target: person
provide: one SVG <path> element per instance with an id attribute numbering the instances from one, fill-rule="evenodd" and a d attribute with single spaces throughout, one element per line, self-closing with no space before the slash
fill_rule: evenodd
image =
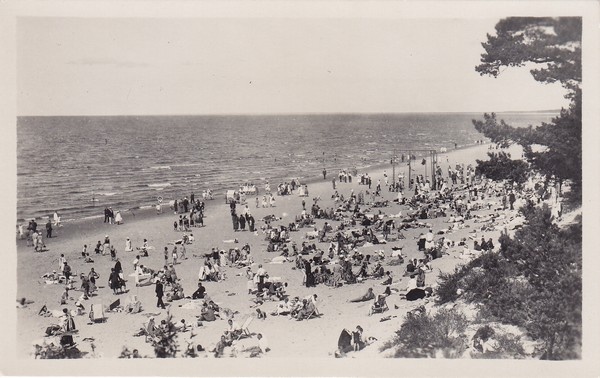
<path id="1" fill-rule="evenodd" d="M 204 298 L 206 289 L 203 286 L 201 282 L 198 282 L 198 289 L 193 293 L 192 298 L 193 299 L 202 299 Z"/>
<path id="2" fill-rule="evenodd" d="M 214 350 L 215 354 L 215 358 L 219 358 L 223 356 L 224 352 L 224 349 L 227 345 L 227 343 L 225 335 L 222 335 L 220 340 L 216 345 Z"/>
<path id="3" fill-rule="evenodd" d="M 130 241 L 130 238 L 128 238 L 126 239 L 125 252 L 129 252 L 133 251 L 131 239 Z"/>
<path id="4" fill-rule="evenodd" d="M 509 193 L 509 198 L 510 210 L 514 210 L 514 204 L 516 200 L 516 197 L 514 191 L 511 190 L 510 195 Z"/>
<path id="5" fill-rule="evenodd" d="M 241 333 L 242 331 L 240 326 L 235 322 L 231 319 L 230 320 L 229 318 L 228 323 L 229 326 L 227 330 L 231 335 L 233 337 L 238 337 Z"/>
<path id="6" fill-rule="evenodd" d="M 94 292 L 96 289 L 96 279 L 98 279 L 100 277 L 98 273 L 96 272 L 95 271 L 93 267 L 92 267 L 88 275 L 88 276 L 90 283 L 90 292 Z"/>
<path id="7" fill-rule="evenodd" d="M 111 268 L 111 272 L 109 276 L 109 280 L 108 282 L 109 286 L 113 291 L 114 296 L 115 295 L 119 293 L 117 292 L 120 291 L 121 285 L 120 280 L 119 273 L 115 271 L 115 268 Z"/>
<path id="8" fill-rule="evenodd" d="M 61 296 L 60 303 L 62 305 L 67 304 L 67 302 L 69 299 L 69 288 L 67 287 L 65 287 L 65 289 L 62 294 Z"/>
<path id="9" fill-rule="evenodd" d="M 216 320 L 216 317 L 214 309 L 205 302 L 202 307 L 200 316 L 198 316 L 199 321 L 204 321 L 211 322 Z"/>
<path id="10" fill-rule="evenodd" d="M 353 303 L 367 301 L 371 300 L 375 298 L 375 295 L 373 291 L 373 288 L 368 288 L 367 292 L 362 296 L 351 300 L 349 301 Z"/>
<path id="11" fill-rule="evenodd" d="M 270 350 L 267 339 L 260 333 L 258 333 L 257 336 L 258 342 L 258 346 L 262 353 L 265 353 L 269 351 Z"/>
<path id="12" fill-rule="evenodd" d="M 163 296 L 164 294 L 163 289 L 163 285 L 161 281 L 159 280 L 156 281 L 155 291 L 157 298 L 157 307 L 162 307 L 160 308 L 165 309 L 165 305 L 163 301 Z"/>
<path id="13" fill-rule="evenodd" d="M 62 323 L 62 327 L 64 332 L 72 332 L 76 331 L 76 328 L 74 320 L 67 308 L 63 308 Z"/>
<path id="14" fill-rule="evenodd" d="M 123 219 L 121 215 L 120 211 L 117 211 L 114 219 L 116 224 L 119 225 L 121 225 L 123 223 Z"/>
<path id="15" fill-rule="evenodd" d="M 327 174 L 325 167 L 322 172 L 323 176 L 324 181 L 326 178 L 326 172 Z"/>
<path id="16" fill-rule="evenodd" d="M 65 260 L 63 267 L 63 275 L 64 275 L 67 282 L 69 282 L 71 275 L 71 268 Z"/>
<path id="17" fill-rule="evenodd" d="M 134 271 L 136 271 L 140 260 L 140 256 L 138 255 L 137 254 L 135 258 L 132 262 Z"/>
<path id="18" fill-rule="evenodd" d="M 60 269 L 62 273 L 64 266 L 64 265 L 67 261 L 64 255 L 65 254 L 61 254 L 58 260 L 59 269 Z"/>
<path id="19" fill-rule="evenodd" d="M 116 260 L 114 268 L 116 272 L 120 275 L 123 273 L 122 266 L 122 265 L 119 258 L 116 258 Z"/>
<path id="20" fill-rule="evenodd" d="M 61 221 L 59 213 L 56 210 L 53 215 L 54 225 L 56 227 L 61 227 L 61 225 L 60 221 Z"/>
<path id="21" fill-rule="evenodd" d="M 352 334 L 352 342 L 354 351 L 358 351 L 364 348 L 366 344 L 363 339 L 363 328 L 359 325 L 358 325 L 355 330 Z"/>
<path id="22" fill-rule="evenodd" d="M 386 275 L 386 279 L 380 284 L 385 285 L 391 285 L 393 280 L 392 279 L 391 273 L 390 271 L 386 271 L 385 273 Z"/>
<path id="23" fill-rule="evenodd" d="M 419 266 L 417 270 L 417 287 L 424 287 L 425 285 L 425 273 L 421 266 Z"/>
<path id="24" fill-rule="evenodd" d="M 48 238 L 52 238 L 52 230 L 53 232 L 52 224 L 50 219 L 48 219 L 48 220 L 45 227 L 46 227 L 46 237 Z"/>
<path id="25" fill-rule="evenodd" d="M 88 277 L 83 273 L 82 272 L 80 276 L 81 282 L 81 288 L 84 293 L 84 299 L 86 299 L 90 297 L 91 296 L 90 289 L 90 281 Z"/>
<path id="26" fill-rule="evenodd" d="M 147 257 L 148 257 L 148 243 L 147 239 L 143 239 L 143 245 L 141 249 L 142 253 L 142 256 Z"/>
<path id="27" fill-rule="evenodd" d="M 142 358 L 142 357 L 139 353 L 138 349 L 133 349 L 131 356 L 131 358 Z"/>
<path id="28" fill-rule="evenodd" d="M 177 264 L 178 258 L 177 246 L 174 246 L 172 252 L 172 264 L 175 265 Z"/>
<path id="29" fill-rule="evenodd" d="M 264 269 L 262 264 L 259 264 L 259 267 L 256 274 L 258 280 L 258 284 L 257 286 L 258 292 L 262 292 L 264 286 L 264 282 L 265 278 L 267 275 L 266 270 Z"/>
<path id="30" fill-rule="evenodd" d="M 256 312 L 257 319 L 265 320 L 267 316 L 266 312 L 263 311 L 258 308 L 257 307 Z"/>

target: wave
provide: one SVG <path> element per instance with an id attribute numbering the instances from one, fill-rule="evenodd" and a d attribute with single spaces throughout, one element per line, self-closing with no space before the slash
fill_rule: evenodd
<path id="1" fill-rule="evenodd" d="M 99 192 L 98 194 L 97 192 L 97 195 L 104 196 L 113 196 L 117 194 L 117 192 L 111 192 L 103 193 Z"/>
<path id="2" fill-rule="evenodd" d="M 168 182 L 164 183 L 158 183 L 148 184 L 148 187 L 157 188 L 157 187 L 160 188 L 170 187 L 172 184 Z"/>
<path id="3" fill-rule="evenodd" d="M 150 169 L 159 170 L 170 170 L 172 169 L 171 166 L 167 165 L 162 165 L 164 166 L 154 166 L 150 167 Z"/>

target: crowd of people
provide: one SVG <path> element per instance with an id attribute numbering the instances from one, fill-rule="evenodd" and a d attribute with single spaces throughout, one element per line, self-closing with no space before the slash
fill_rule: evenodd
<path id="1" fill-rule="evenodd" d="M 497 243 L 486 232 L 519 227 L 516 210 L 520 204 L 553 200 L 558 218 L 562 212 L 557 194 L 535 178 L 521 188 L 475 176 L 473 166 L 455 165 L 445 178 L 439 173 L 434 187 L 427 178 L 417 174 L 408 188 L 394 186 L 393 201 L 381 191 L 382 179 L 389 188 L 397 182 L 388 178 L 386 172 L 381 179 L 362 172 L 355 182 L 361 185 L 355 194 L 355 185 L 350 186 L 357 173 L 342 170 L 333 178 L 334 186 L 325 201 L 317 196 L 307 205 L 308 187 L 296 180 L 279 184 L 274 194 L 266 184 L 261 208 L 274 206 L 276 196 L 299 195 L 297 213 L 286 219 L 270 215 L 258 219 L 263 224 L 258 227 L 247 203 L 228 202 L 234 232 L 251 231 L 256 244 L 247 243 L 231 246 L 214 246 L 197 255 L 188 256 L 187 249 L 196 246 L 192 228 L 204 226 L 205 202 L 191 194 L 173 202 L 173 229 L 179 238 L 164 248 L 160 265 L 144 263 L 154 249 L 145 238 L 142 246 L 134 246 L 129 237 L 125 240 L 123 252 L 136 255 L 130 266 L 123 266 L 117 246 L 108 235 L 94 246 L 92 255 L 85 244 L 81 253 L 82 263 L 91 264 L 90 271 L 75 274 L 64 253 L 57 259 L 57 269 L 42 276 L 44 282 L 63 285 L 64 290 L 57 302 L 67 310 L 59 331 L 72 333 L 75 328 L 74 320 L 90 298 L 107 294 L 116 298 L 130 293 L 132 286 L 124 272 L 132 269 L 136 288 L 152 286 L 157 308 L 163 309 L 174 303 L 197 304 L 197 325 L 191 325 L 183 321 L 176 325 L 182 331 L 221 319 L 226 320 L 228 325 L 209 351 L 219 358 L 240 338 L 248 337 L 248 319 L 266 320 L 267 316 L 311 321 L 330 314 L 322 313 L 318 294 L 300 295 L 300 288 L 289 284 L 287 279 L 270 275 L 265 264 L 256 257 L 266 251 L 271 254 L 270 263 L 288 264 L 290 276 L 301 277 L 302 290 L 311 290 L 322 285 L 334 290 L 351 285 L 367 285 L 365 294 L 347 297 L 349 306 L 358 306 L 363 302 L 369 303 L 365 316 L 389 311 L 387 301 L 394 296 L 410 302 L 426 301 L 435 294 L 435 282 L 429 278 L 436 260 L 450 256 L 468 261 L 484 252 L 497 250 Z M 227 281 L 234 275 L 246 277 L 248 298 L 253 303 L 255 314 L 241 322 L 234 311 L 212 301 L 205 285 Z M 361 350 L 369 344 L 360 326 L 354 331 L 345 330 L 337 351 L 339 355 Z M 33 219 L 24 232 L 36 252 L 44 244 L 38 224 Z M 192 265 L 199 270 L 196 283 L 183 282 L 177 273 L 181 264 Z M 159 327 L 152 316 L 138 334 L 154 338 Z M 101 272 L 107 283 L 107 289 L 98 288 L 100 276 L 94 269 L 101 260 L 110 267 Z M 105 211 L 105 224 L 120 224 L 122 220 L 109 206 Z M 52 229 L 60 226 L 56 220 L 46 226 L 46 238 L 53 238 Z M 262 354 L 270 349 L 262 334 L 257 341 Z M 129 302 L 127 312 L 141 312 L 143 307 L 135 304 L 137 299 Z M 453 233 L 466 232 L 468 236 L 453 240 Z M 183 286 L 196 288 L 193 293 L 186 295 Z M 392 272 L 398 264 L 403 267 L 401 274 Z M 433 227 L 431 220 L 444 218 Z M 40 315 L 46 316 L 53 311 L 41 311 Z M 257 254 L 254 248 L 265 248 Z M 372 179 L 377 183 L 373 191 Z M 408 254 L 419 257 L 409 259 Z M 260 207 L 257 195 L 256 208 Z"/>

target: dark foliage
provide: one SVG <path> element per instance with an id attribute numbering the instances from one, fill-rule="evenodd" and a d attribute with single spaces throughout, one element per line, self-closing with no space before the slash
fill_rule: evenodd
<path id="1" fill-rule="evenodd" d="M 166 321 L 166 326 L 160 326 L 157 328 L 156 335 L 149 340 L 153 345 L 155 354 L 157 358 L 175 358 L 179 349 L 178 350 L 177 335 L 177 330 L 174 323 L 172 321 L 172 315 L 168 314 Z"/>
<path id="2" fill-rule="evenodd" d="M 542 345 L 540 352 L 542 358 L 553 359 L 572 359 L 581 357 L 581 321 L 582 287 L 581 275 L 582 261 L 581 223 L 562 229 L 552 223 L 550 210 L 546 208 L 525 207 L 521 209 L 527 220 L 527 225 L 515 233 L 513 238 L 503 234 L 499 240 L 501 246 L 499 254 L 485 253 L 463 266 L 456 268 L 454 273 L 441 275 L 437 301 L 441 304 L 458 299 L 457 289 L 461 289 L 464 293 L 461 297 L 468 301 L 482 304 L 482 313 L 504 322 L 524 327 L 532 338 L 540 340 Z"/>
<path id="3" fill-rule="evenodd" d="M 525 158 L 533 169 L 560 183 L 569 180 L 570 186 L 569 202 L 581 203 L 582 158 L 581 85 L 581 38 L 582 32 L 581 17 L 548 18 L 512 17 L 500 21 L 496 26 L 496 36 L 488 35 L 487 41 L 482 44 L 486 52 L 481 57 L 481 64 L 475 68 L 481 75 L 490 75 L 496 77 L 501 74 L 501 67 L 518 67 L 528 64 L 536 64 L 537 68 L 530 71 L 535 80 L 546 84 L 558 82 L 569 91 L 566 97 L 571 100 L 571 104 L 549 123 L 543 123 L 539 127 L 516 128 L 496 119 L 495 114 L 484 114 L 484 120 L 473 120 L 475 128 L 496 143 L 503 147 L 516 143 L 523 147 Z"/>
<path id="4" fill-rule="evenodd" d="M 396 337 L 386 347 L 395 347 L 395 357 L 418 358 L 431 358 L 435 357 L 441 353 L 446 358 L 458 358 L 463 354 L 467 346 L 467 339 L 464 333 L 467 326 L 467 321 L 464 315 L 454 310 L 446 310 L 442 309 L 433 316 L 428 315 L 425 311 L 414 313 L 409 313 L 400 330 L 396 332 Z"/>
<path id="5" fill-rule="evenodd" d="M 488 155 L 490 159 L 485 161 L 477 160 L 476 174 L 483 175 L 488 178 L 498 181 L 507 180 L 512 183 L 520 185 L 527 181 L 529 171 L 529 167 L 527 163 L 521 160 L 511 160 L 510 155 L 505 152 L 494 153 L 490 152 Z"/>

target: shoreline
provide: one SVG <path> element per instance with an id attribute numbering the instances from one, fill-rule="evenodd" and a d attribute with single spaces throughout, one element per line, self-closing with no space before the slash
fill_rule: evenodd
<path id="1" fill-rule="evenodd" d="M 380 162 L 361 166 L 357 163 L 352 167 L 347 167 L 343 168 L 340 164 L 327 168 L 328 171 L 327 175 L 329 182 L 339 170 L 357 169 L 358 174 L 372 170 L 382 170 L 389 169 L 391 174 L 391 164 L 384 162 Z M 272 182 L 272 190 L 276 184 L 273 180 L 289 181 L 293 178 L 298 178 L 302 184 L 314 184 L 323 181 L 320 174 L 305 176 L 295 175 L 292 173 L 285 178 L 273 177 L 265 177 L 257 186 L 259 189 L 259 195 L 264 194 L 264 182 L 268 181 Z M 155 212 L 155 203 L 143 203 L 124 209 L 119 209 L 123 215 L 128 212 L 143 213 L 147 211 Z M 103 219 L 103 213 L 96 215 L 88 215 L 81 217 L 61 218 L 61 223 L 66 224 L 73 224 L 81 222 L 92 221 L 98 219 Z M 437 151 L 440 149 L 430 148 L 438 153 L 438 157 L 460 151 L 483 146 L 484 145 L 489 146 L 489 141 L 482 144 L 470 144 L 460 145 L 455 149 L 449 149 L 445 152 Z M 52 215 L 45 216 L 16 218 L 16 224 L 27 224 L 27 220 L 34 219 L 41 225 L 41 221 L 46 222 L 48 218 L 52 219 Z M 218 189 L 213 191 L 214 200 L 224 196 L 227 189 Z M 164 198 L 163 208 L 169 204 L 175 198 Z M 98 213 L 103 212 L 103 206 L 98 206 Z M 418 160 L 424 156 L 420 154 L 414 154 Z M 400 163 L 396 163 L 396 169 L 400 169 Z M 206 204 L 213 202 L 210 200 L 206 200 Z M 157 191 L 157 196 L 161 195 Z M 116 205 L 106 205 L 114 207 Z"/>

